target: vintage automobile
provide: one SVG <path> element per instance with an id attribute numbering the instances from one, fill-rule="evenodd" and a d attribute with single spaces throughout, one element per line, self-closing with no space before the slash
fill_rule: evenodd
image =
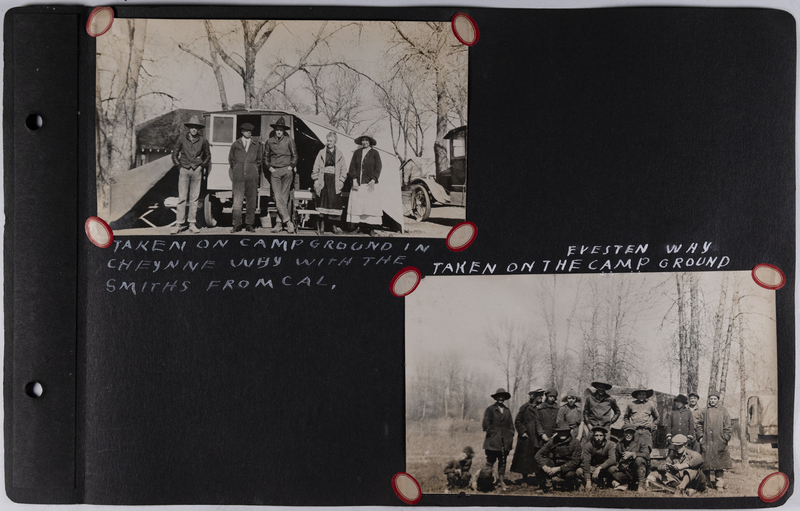
<path id="1" fill-rule="evenodd" d="M 428 220 L 433 203 L 460 206 L 466 206 L 466 142 L 467 126 L 461 126 L 448 132 L 444 138 L 449 141 L 449 156 L 450 164 L 447 168 L 437 173 L 432 159 L 419 158 L 407 160 L 402 167 L 404 179 L 404 190 L 410 194 L 410 203 L 407 213 L 417 221 Z"/>
<path id="2" fill-rule="evenodd" d="M 747 438 L 750 443 L 770 443 L 773 448 L 777 448 L 778 442 L 778 403 L 776 395 L 764 394 L 750 395 L 747 401 Z"/>

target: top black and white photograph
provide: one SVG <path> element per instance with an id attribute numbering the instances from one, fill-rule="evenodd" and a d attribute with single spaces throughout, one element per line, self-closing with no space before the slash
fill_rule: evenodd
<path id="1" fill-rule="evenodd" d="M 468 48 L 455 37 L 449 22 L 117 19 L 108 33 L 96 40 L 96 158 L 97 214 L 121 235 L 166 235 L 249 233 L 269 235 L 446 237 L 451 228 L 466 218 Z"/>

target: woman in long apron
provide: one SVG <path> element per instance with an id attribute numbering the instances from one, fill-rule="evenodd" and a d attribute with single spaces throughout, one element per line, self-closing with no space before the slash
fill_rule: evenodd
<path id="1" fill-rule="evenodd" d="M 374 147 L 376 143 L 375 139 L 367 133 L 355 139 L 355 143 L 362 146 L 355 151 L 351 161 L 348 174 L 352 182 L 352 186 L 349 197 L 347 217 L 349 223 L 358 224 L 363 232 L 367 233 L 371 236 L 376 236 L 375 227 L 381 227 L 383 210 L 381 203 L 378 183 L 382 166 L 379 153 Z"/>

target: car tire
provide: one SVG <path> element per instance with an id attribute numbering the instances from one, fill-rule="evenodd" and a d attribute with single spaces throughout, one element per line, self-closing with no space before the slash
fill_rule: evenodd
<path id="1" fill-rule="evenodd" d="M 431 199 L 427 189 L 422 184 L 416 184 L 411 187 L 411 209 L 412 217 L 418 222 L 427 220 L 429 218 L 431 210 Z"/>

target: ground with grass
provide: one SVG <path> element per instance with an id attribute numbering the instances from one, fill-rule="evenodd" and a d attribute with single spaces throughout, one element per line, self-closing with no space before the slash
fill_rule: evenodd
<path id="1" fill-rule="evenodd" d="M 485 456 L 482 448 L 484 437 L 480 422 L 467 420 L 438 420 L 407 421 L 406 471 L 420 483 L 423 493 L 446 493 L 446 479 L 442 470 L 449 460 L 457 458 L 465 446 L 471 446 L 476 452 L 472 472 L 477 472 L 485 463 Z M 766 446 L 751 445 L 749 451 L 750 463 L 744 464 L 738 460 L 739 448 L 738 441 L 733 441 L 730 447 L 731 453 L 735 459 L 733 468 L 725 473 L 726 489 L 722 492 L 711 489 L 696 497 L 726 497 L 757 496 L 758 487 L 764 477 L 777 470 L 777 450 Z M 652 491 L 640 494 L 634 491 L 620 491 L 607 488 L 600 488 L 589 493 L 550 491 L 546 496 L 593 497 L 672 497 L 671 493 Z M 520 474 L 507 472 L 506 479 L 509 488 L 504 491 L 498 489 L 493 493 L 513 495 L 543 495 L 538 489 L 522 483 Z M 478 493 L 468 487 L 464 493 Z M 509 467 L 513 458 L 513 450 L 508 460 Z"/>

